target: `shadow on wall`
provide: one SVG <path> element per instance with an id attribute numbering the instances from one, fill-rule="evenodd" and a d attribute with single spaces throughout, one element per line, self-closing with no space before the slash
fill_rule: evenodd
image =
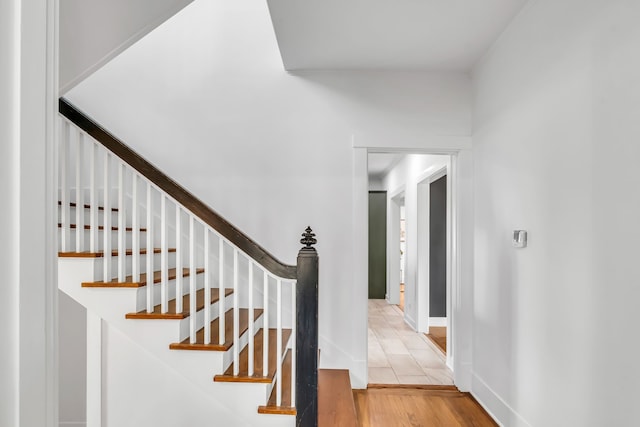
<path id="1" fill-rule="evenodd" d="M 398 137 L 404 143 L 409 145 L 428 135 L 458 135 L 471 133 L 471 118 L 470 79 L 463 73 L 393 72 L 359 71 L 311 71 L 307 72 L 297 71 L 288 74 L 331 92 L 344 110 L 352 112 L 347 116 L 354 122 L 349 124 L 357 131 L 366 132 L 367 137 L 378 135 L 379 140 L 391 136 L 388 131 L 393 129 L 394 142 L 386 141 L 387 146 L 397 142 Z"/>

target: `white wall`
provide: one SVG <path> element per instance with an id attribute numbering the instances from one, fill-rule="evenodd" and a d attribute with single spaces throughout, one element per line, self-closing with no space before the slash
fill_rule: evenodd
<path id="1" fill-rule="evenodd" d="M 59 24 L 60 70 L 59 74 L 61 93 L 65 93 L 97 69 L 130 46 L 193 0 L 112 0 L 108 1 L 94 0 L 60 0 Z"/>
<path id="2" fill-rule="evenodd" d="M 430 140 L 454 140 L 470 133 L 470 81 L 464 73 L 376 72 L 313 72 L 294 74 L 284 72 L 265 1 L 253 0 L 242 2 L 197 0 L 67 94 L 73 102 L 286 263 L 294 263 L 302 230 L 310 224 L 317 234 L 320 259 L 320 328 L 323 366 L 351 367 L 355 386 L 363 386 L 366 376 L 366 297 L 358 298 L 367 285 L 353 259 L 355 217 L 351 217 L 355 171 L 358 158 L 353 148 L 355 134 L 359 142 L 390 146 L 421 145 Z"/>
<path id="3" fill-rule="evenodd" d="M 179 374 L 167 368 L 162 361 L 153 354 L 149 353 L 116 328 L 105 322 L 103 327 L 102 350 L 102 358 L 104 362 L 102 378 L 102 427 L 130 427 L 151 425 L 156 426 L 185 426 L 202 427 L 214 425 L 229 426 L 248 426 L 246 414 L 234 414 L 200 388 Z M 153 396 L 146 399 L 142 396 Z"/>
<path id="4" fill-rule="evenodd" d="M 405 199 L 406 249 L 405 258 L 405 305 L 404 314 L 407 322 L 417 330 L 420 325 L 427 325 L 426 319 L 419 323 L 417 298 L 420 291 L 417 286 L 418 282 L 418 262 L 419 258 L 418 249 L 418 184 L 429 175 L 449 165 L 449 156 L 435 155 L 409 154 L 384 177 L 384 187 L 387 191 L 389 208 L 391 203 L 391 197 L 395 196 L 399 191 L 403 191 Z M 391 227 L 399 227 L 399 225 L 388 223 L 388 236 L 391 235 Z M 387 239 L 391 242 L 391 236 Z M 397 274 L 390 271 L 389 274 Z"/>
<path id="5" fill-rule="evenodd" d="M 640 86 L 637 81 L 640 74 L 640 3 L 636 1 L 539 0 L 530 2 L 474 71 L 475 249 L 475 301 L 473 363 L 474 375 L 473 391 L 505 425 L 562 426 L 640 425 L 640 406 L 636 403 L 640 381 L 638 332 L 640 289 L 637 278 L 640 205 L 640 143 Z M 511 246 L 510 233 L 515 229 L 529 230 L 529 248 L 516 250 Z"/>
<path id="6" fill-rule="evenodd" d="M 86 407 L 86 385 L 87 355 L 86 351 L 87 341 L 87 330 L 86 309 L 63 292 L 59 290 L 59 311 L 64 314 L 59 317 L 59 332 L 58 336 L 59 358 L 59 414 L 61 426 L 77 426 L 84 425 L 87 416 Z"/>
<path id="7" fill-rule="evenodd" d="M 383 186 L 382 177 L 376 176 L 369 176 L 369 191 L 383 191 L 385 190 Z"/>

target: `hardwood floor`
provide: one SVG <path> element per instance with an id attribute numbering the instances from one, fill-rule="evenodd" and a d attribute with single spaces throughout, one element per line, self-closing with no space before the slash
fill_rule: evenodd
<path id="1" fill-rule="evenodd" d="M 380 389 L 354 390 L 354 399 L 359 422 L 361 427 L 464 427 L 468 426 L 481 427 L 498 426 L 470 394 L 452 390 L 439 390 L 400 388 L 382 388 Z"/>
<path id="2" fill-rule="evenodd" d="M 318 427 L 358 427 L 358 423 L 349 374 L 349 370 L 325 369 L 318 370 Z"/>
<path id="3" fill-rule="evenodd" d="M 429 334 L 425 334 L 436 346 L 446 354 L 447 348 L 447 334 L 446 327 L 429 327 Z"/>

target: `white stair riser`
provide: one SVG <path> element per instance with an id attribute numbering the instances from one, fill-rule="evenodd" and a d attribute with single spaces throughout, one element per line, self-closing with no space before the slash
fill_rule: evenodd
<path id="1" fill-rule="evenodd" d="M 76 207 L 70 206 L 69 211 L 69 223 L 76 224 L 77 222 L 77 211 Z M 84 224 L 91 224 L 91 213 L 90 209 L 84 208 L 82 214 Z M 111 224 L 114 225 L 118 224 L 119 213 L 110 210 L 111 220 Z M 98 224 L 101 225 L 103 224 L 105 211 L 101 210 L 98 210 Z M 130 226 L 131 218 L 131 212 L 125 212 L 127 226 Z M 58 222 L 61 222 L 62 216 L 62 206 L 58 206 Z M 142 223 L 141 219 L 139 223 Z"/>
<path id="2" fill-rule="evenodd" d="M 182 341 L 188 336 L 189 318 L 178 320 L 149 320 L 125 319 L 124 314 L 137 311 L 139 300 L 144 301 L 147 288 L 81 288 L 79 283 L 90 279 L 102 267 L 98 259 L 60 258 L 59 263 L 59 285 L 61 289 L 85 307 L 122 332 L 143 349 L 162 361 L 193 383 L 210 396 L 222 402 L 231 409 L 240 413 L 248 425 L 276 427 L 295 426 L 295 417 L 289 416 L 257 414 L 257 407 L 266 403 L 274 384 L 248 383 L 222 383 L 213 381 L 213 376 L 224 372 L 233 360 L 233 346 L 226 352 L 176 350 L 169 350 L 169 343 Z M 247 331 L 240 339 L 240 350 L 246 346 L 250 338 Z M 204 315 L 202 311 L 196 317 L 197 329 L 202 327 Z M 225 300 L 225 309 L 232 307 L 233 298 L 231 294 Z M 218 302 L 212 305 L 212 319 L 218 314 Z M 262 315 L 254 326 L 254 332 L 258 332 L 262 325 Z M 202 287 L 205 277 L 201 274 L 198 278 L 198 287 Z M 183 289 L 187 292 L 189 280 L 185 277 Z M 160 285 L 156 284 L 153 292 L 158 296 Z M 175 283 L 171 280 L 168 289 L 175 289 Z"/>
<path id="3" fill-rule="evenodd" d="M 78 251 L 76 244 L 76 233 L 79 232 L 75 229 L 69 229 L 69 246 L 65 252 L 73 252 Z M 90 237 L 91 230 L 82 230 L 84 247 L 82 251 L 90 251 Z M 104 230 L 97 230 L 97 250 L 103 250 L 104 246 Z M 111 249 L 117 249 L 118 243 L 118 231 L 111 230 Z M 125 249 L 131 249 L 133 245 L 132 242 L 132 232 L 125 231 Z M 146 232 L 139 232 L 139 236 L 140 248 L 146 248 Z M 154 237 L 153 244 L 154 242 L 154 247 L 160 247 L 160 237 Z M 59 228 L 59 238 L 62 239 L 62 230 Z"/>
<path id="4" fill-rule="evenodd" d="M 119 257 L 112 256 L 110 261 L 111 263 L 111 274 L 110 276 L 112 279 L 118 277 L 118 267 Z M 105 259 L 102 257 L 96 259 L 97 270 L 98 276 L 94 279 L 97 281 L 102 281 L 103 277 L 103 267 Z M 132 275 L 132 270 L 133 256 L 129 255 L 125 255 L 125 275 Z M 161 267 L 161 254 L 157 253 L 152 255 L 153 259 L 153 271 L 160 271 Z M 175 253 L 168 252 L 167 257 L 167 262 L 168 268 L 175 268 L 176 258 Z M 146 273 L 146 269 L 147 255 L 143 253 L 140 257 L 140 273 Z"/>
<path id="5" fill-rule="evenodd" d="M 224 354 L 223 361 L 222 372 L 226 371 L 233 362 L 234 355 L 233 350 L 233 346 Z M 258 319 L 254 322 L 254 335 L 262 328 L 264 315 L 260 315 Z M 249 336 L 248 332 L 240 337 L 240 352 L 246 346 L 248 345 Z"/>
<path id="6" fill-rule="evenodd" d="M 136 305 L 136 311 L 146 309 L 146 304 L 147 286 L 142 286 L 144 287 L 136 288 L 137 292 L 136 296 L 137 300 Z M 154 283 L 152 288 L 153 294 L 153 301 L 154 305 L 160 304 L 162 283 Z M 168 300 L 175 299 L 177 287 L 176 279 L 167 281 Z M 183 279 L 182 295 L 188 294 L 190 290 L 190 284 L 191 276 L 181 278 Z M 202 289 L 204 285 L 204 274 L 196 274 L 196 289 Z"/>
<path id="7" fill-rule="evenodd" d="M 190 336 L 190 317 L 180 320 L 180 342 Z M 196 331 L 204 326 L 204 309 L 196 313 Z M 218 318 L 219 312 L 219 302 L 216 302 L 210 305 L 211 310 L 210 319 L 211 321 Z M 225 308 L 228 308 L 232 301 L 232 297 L 228 296 L 225 300 Z M 184 308 L 188 310 L 188 306 Z"/>

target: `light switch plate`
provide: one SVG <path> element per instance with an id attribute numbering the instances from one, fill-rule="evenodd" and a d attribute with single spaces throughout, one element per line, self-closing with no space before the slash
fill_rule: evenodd
<path id="1" fill-rule="evenodd" d="M 514 247 L 519 248 L 523 248 L 527 246 L 527 231 L 525 230 L 514 230 L 513 235 L 513 240 L 512 242 Z"/>

